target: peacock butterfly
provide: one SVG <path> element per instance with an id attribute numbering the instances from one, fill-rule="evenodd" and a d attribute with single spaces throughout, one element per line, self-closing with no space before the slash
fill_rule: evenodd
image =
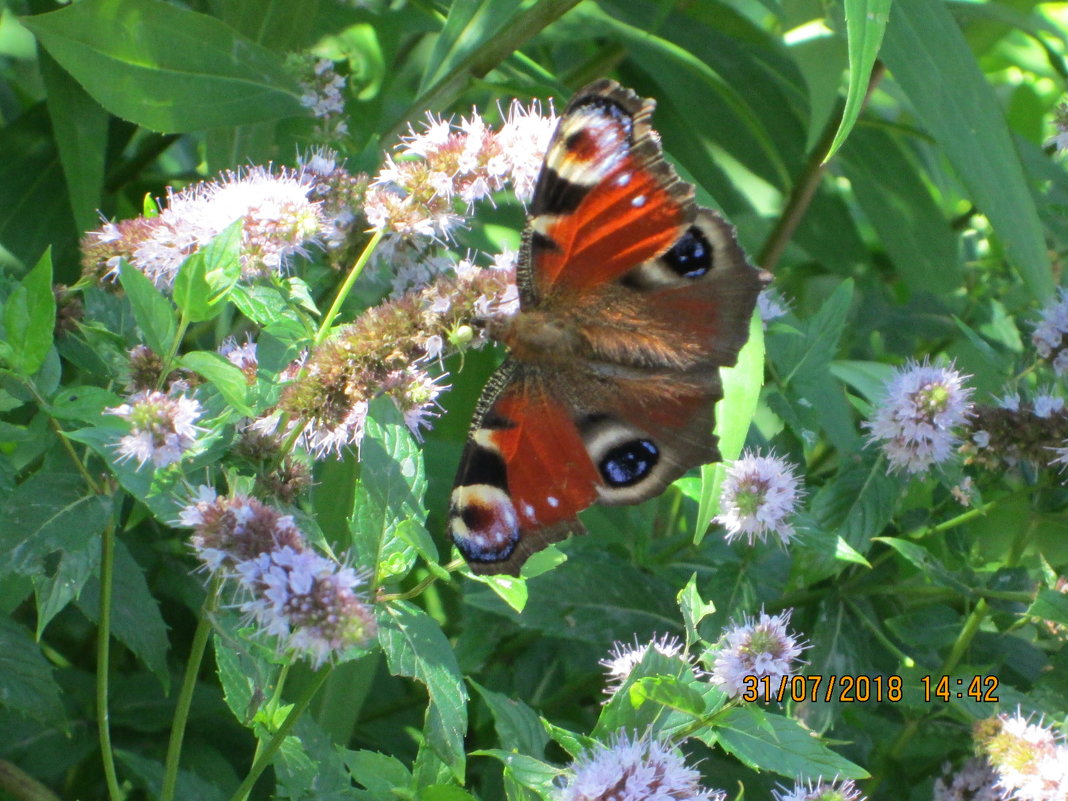
<path id="1" fill-rule="evenodd" d="M 690 468 L 720 458 L 713 430 L 715 402 L 723 395 L 718 367 L 733 365 L 745 341 L 756 298 L 769 276 L 748 264 L 731 227 L 718 213 L 696 206 L 693 186 L 681 180 L 663 157 L 658 137 L 649 122 L 655 104 L 608 79 L 583 87 L 568 104 L 551 139 L 535 189 L 517 275 L 521 309 L 514 316 L 486 320 L 488 335 L 506 345 L 511 354 L 488 382 L 479 400 L 451 497 L 449 520 L 451 536 L 475 573 L 516 575 L 530 554 L 584 529 L 576 514 L 594 503 L 635 504 L 658 494 Z"/>

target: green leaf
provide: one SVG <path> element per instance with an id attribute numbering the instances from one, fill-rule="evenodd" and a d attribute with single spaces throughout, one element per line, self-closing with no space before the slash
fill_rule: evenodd
<path id="1" fill-rule="evenodd" d="M 183 355 L 180 360 L 180 364 L 207 379 L 220 393 L 234 410 L 245 417 L 256 417 L 256 411 L 248 402 L 249 387 L 245 373 L 221 354 L 209 351 L 193 351 Z"/>
<path id="2" fill-rule="evenodd" d="M 717 742 L 729 753 L 751 768 L 771 771 L 790 778 L 813 779 L 828 776 L 836 776 L 847 779 L 862 779 L 870 776 L 866 770 L 830 750 L 808 730 L 792 719 L 765 712 L 754 705 L 732 708 L 717 718 L 718 727 L 714 730 Z"/>
<path id="3" fill-rule="evenodd" d="M 54 134 L 54 140 L 59 151 L 71 205 L 79 230 L 87 231 L 96 229 L 100 224 L 98 211 L 103 190 L 109 115 L 86 91 L 43 50 L 39 55 L 40 70 L 47 92 L 47 104 Z"/>
<path id="4" fill-rule="evenodd" d="M 342 750 L 342 757 L 354 781 L 366 788 L 374 798 L 387 799 L 394 797 L 394 791 L 411 787 L 413 777 L 406 765 L 394 756 L 367 750 L 356 751 Z"/>
<path id="5" fill-rule="evenodd" d="M 767 340 L 768 354 L 782 377 L 780 382 L 786 386 L 798 377 L 806 374 L 816 378 L 822 378 L 838 348 L 838 343 L 844 328 L 853 297 L 853 280 L 846 280 L 841 283 L 813 316 L 798 325 L 797 333 L 781 330 Z"/>
<path id="6" fill-rule="evenodd" d="M 99 568 L 101 550 L 99 541 L 95 537 L 86 539 L 79 550 L 61 550 L 58 564 L 50 576 L 35 575 L 33 579 L 37 610 L 36 636 L 40 640 L 49 622 L 73 600 L 77 599 L 88 581 Z"/>
<path id="7" fill-rule="evenodd" d="M 1044 619 L 1058 624 L 1062 626 L 1068 626 L 1068 596 L 1047 588 L 1041 588 L 1036 597 L 1027 611 L 1027 615 Z"/>
<path id="8" fill-rule="evenodd" d="M 942 586 L 948 587 L 965 595 L 975 595 L 974 590 L 958 578 L 956 574 L 946 568 L 940 560 L 932 553 L 921 545 L 898 537 L 878 537 L 874 539 L 891 547 L 921 572 L 925 577 Z"/>
<path id="9" fill-rule="evenodd" d="M 173 298 L 189 322 L 202 322 L 214 318 L 224 308 L 221 302 L 226 298 L 241 275 L 240 250 L 243 227 L 243 220 L 239 218 L 231 223 L 204 247 L 197 250 L 182 263 L 175 278 Z"/>
<path id="10" fill-rule="evenodd" d="M 972 52 L 945 4 L 926 0 L 896 0 L 881 55 L 912 104 L 924 127 L 935 138 L 980 210 L 986 215 L 1004 246 L 1007 255 L 1036 299 L 1043 300 L 1052 294 L 1054 286 L 1042 228 L 1019 154 L 993 89 L 981 71 Z"/>
<path id="11" fill-rule="evenodd" d="M 46 250 L 32 270 L 26 274 L 9 296 L 4 307 L 4 324 L 6 331 L 6 342 L 10 350 L 7 356 L 14 370 L 24 376 L 32 376 L 41 368 L 52 346 L 56 309 L 56 302 L 52 287 L 52 270 L 51 250 Z"/>
<path id="12" fill-rule="evenodd" d="M 715 613 L 716 607 L 714 603 L 703 601 L 697 588 L 697 574 L 693 573 L 685 587 L 679 592 L 677 599 L 683 616 L 686 632 L 686 642 L 688 647 L 700 640 L 697 630 L 698 624 L 707 616 Z"/>
<path id="13" fill-rule="evenodd" d="M 896 270 L 911 290 L 937 293 L 952 292 L 961 286 L 964 276 L 957 235 L 933 198 L 917 163 L 909 157 L 900 139 L 881 129 L 862 127 L 854 131 L 840 159 L 858 202 L 877 233 Z"/>
<path id="14" fill-rule="evenodd" d="M 435 43 L 433 51 L 426 61 L 427 66 L 420 84 L 418 92 L 422 94 L 459 66 L 465 59 L 475 54 L 505 28 L 520 6 L 520 0 L 468 0 L 468 2 L 451 4 L 444 26 Z"/>
<path id="15" fill-rule="evenodd" d="M 483 749 L 471 752 L 475 756 L 488 756 L 500 760 L 505 766 L 507 774 L 517 781 L 520 785 L 541 793 L 552 786 L 552 781 L 562 773 L 561 769 L 535 758 L 525 755 L 517 754 L 500 749 Z"/>
<path id="16" fill-rule="evenodd" d="M 139 565 L 121 540 L 116 540 L 112 581 L 111 629 L 114 636 L 134 653 L 159 679 L 165 690 L 169 688 L 170 676 L 167 664 L 169 645 L 167 634 L 168 628 L 161 615 L 158 604 L 148 586 L 143 568 Z M 99 579 L 87 583 L 78 602 L 79 609 L 93 622 L 99 622 L 100 600 Z"/>
<path id="17" fill-rule="evenodd" d="M 375 565 L 377 573 L 375 584 L 406 574 L 414 561 L 415 549 L 409 543 L 416 537 L 423 537 L 414 530 L 421 528 L 425 531 L 426 509 L 423 498 L 426 484 L 422 455 L 392 401 L 387 398 L 379 398 L 372 403 L 361 448 L 361 476 L 356 490 L 351 520 L 351 530 L 359 564 Z M 398 529 L 402 526 L 407 527 L 406 536 L 399 536 Z"/>
<path id="18" fill-rule="evenodd" d="M 891 519 L 904 483 L 898 475 L 887 473 L 885 460 L 873 454 L 866 454 L 859 462 L 846 462 L 833 480 L 824 485 L 812 500 L 810 508 L 820 527 L 840 537 L 852 548 L 861 554 L 868 553 L 871 539 L 881 532 Z"/>
<path id="19" fill-rule="evenodd" d="M 860 114 L 867 92 L 872 69 L 879 51 L 886 27 L 892 0 L 845 0 L 846 29 L 849 58 L 849 80 L 845 108 L 837 131 L 824 161 L 829 161 L 848 136 Z"/>
<path id="20" fill-rule="evenodd" d="M 111 513 L 110 500 L 105 497 L 87 494 L 83 477 L 73 472 L 39 472 L 24 482 L 9 496 L 0 513 L 0 552 L 6 555 L 0 563 L 0 575 L 7 573 L 42 573 L 44 557 L 58 551 L 80 552 L 87 540 L 93 540 L 105 529 Z"/>
<path id="21" fill-rule="evenodd" d="M 170 353 L 177 330 L 173 306 L 156 288 L 148 277 L 123 260 L 120 265 L 119 280 L 131 304 L 135 319 L 143 334 L 146 344 L 157 354 L 162 356 Z"/>
<path id="22" fill-rule="evenodd" d="M 107 408 L 119 406 L 123 403 L 123 399 L 114 393 L 99 387 L 89 386 L 77 386 L 62 390 L 57 394 L 48 410 L 54 418 L 72 420 L 89 423 L 98 422 L 101 416 Z"/>
<path id="23" fill-rule="evenodd" d="M 670 676 L 646 676 L 639 679 L 628 688 L 628 699 L 635 709 L 648 702 L 697 718 L 705 713 L 704 699 L 700 692 L 675 678 Z"/>
<path id="24" fill-rule="evenodd" d="M 134 784 L 141 786 L 151 798 L 159 798 L 162 792 L 164 765 L 158 761 L 128 750 L 115 748 L 115 754 L 122 766 L 131 774 Z M 179 770 L 176 787 L 175 796 L 184 799 L 198 799 L 198 801 L 223 801 L 228 795 L 221 786 L 187 770 Z"/>
<path id="25" fill-rule="evenodd" d="M 724 395 L 715 407 L 715 431 L 722 461 L 701 467 L 701 489 L 694 533 L 694 544 L 700 544 L 708 530 L 713 517 L 718 513 L 720 489 L 726 476 L 725 464 L 737 459 L 742 452 L 759 399 L 764 376 L 765 343 L 762 323 L 758 311 L 754 310 L 750 323 L 748 340 L 740 352 L 735 367 L 719 369 Z"/>
<path id="26" fill-rule="evenodd" d="M 520 700 L 485 688 L 473 680 L 468 680 L 490 709 L 499 741 L 504 749 L 542 758 L 549 737 L 537 713 Z"/>
<path id="27" fill-rule="evenodd" d="M 391 674 L 413 678 L 425 685 L 429 695 L 424 731 L 430 746 L 436 755 L 448 765 L 454 776 L 462 782 L 465 766 L 465 752 L 463 740 L 467 727 L 467 693 L 461 679 L 461 672 L 450 644 L 436 622 L 416 606 L 405 601 L 376 606 L 380 640 Z"/>
<path id="28" fill-rule="evenodd" d="M 85 0 L 60 10 L 21 19 L 46 49 L 101 105 L 117 116 L 156 131 L 181 132 L 239 125 L 305 114 L 296 82 L 285 71 L 280 57 L 241 36 L 217 19 L 154 0 Z"/>
<path id="29" fill-rule="evenodd" d="M 52 726 L 65 726 L 65 717 L 59 689 L 53 678 L 50 664 L 41 653 L 38 645 L 26 630 L 5 616 L 0 616 L 0 695 L 2 706 Z"/>

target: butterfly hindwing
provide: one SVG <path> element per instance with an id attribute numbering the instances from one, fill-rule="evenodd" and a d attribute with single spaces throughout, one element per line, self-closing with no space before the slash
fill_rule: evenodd
<path id="1" fill-rule="evenodd" d="M 486 329 L 507 346 L 512 354 L 490 380 L 480 399 L 451 497 L 449 527 L 454 540 L 475 573 L 518 573 L 525 559 L 548 544 L 584 530 L 576 515 L 593 503 L 634 504 L 657 495 L 690 468 L 719 459 L 714 429 L 714 406 L 723 394 L 718 368 L 733 365 L 746 339 L 756 297 L 768 276 L 749 265 L 731 227 L 717 212 L 696 207 L 693 190 L 666 162 L 649 120 L 654 104 L 609 81 L 598 81 L 581 90 L 566 108 L 549 145 L 535 190 L 518 275 L 520 311 L 512 317 L 491 319 Z"/>

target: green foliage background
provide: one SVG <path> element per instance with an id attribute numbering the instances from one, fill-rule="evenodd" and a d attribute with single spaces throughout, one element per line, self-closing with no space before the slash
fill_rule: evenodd
<path id="1" fill-rule="evenodd" d="M 1040 710 L 1055 722 L 1068 714 L 1064 636 L 1068 604 L 1053 588 L 1068 559 L 1067 497 L 1056 476 L 979 475 L 976 509 L 964 511 L 950 495 L 959 467 L 919 481 L 891 475 L 860 427 L 895 364 L 927 356 L 954 359 L 984 401 L 1034 362 L 1029 338 L 1037 310 L 1060 282 L 1068 225 L 1065 160 L 1043 144 L 1067 78 L 1064 4 L 919 0 L 697 0 L 496 0 L 347 4 L 282 0 L 174 5 L 151 0 L 83 0 L 62 9 L 34 0 L 5 9 L 0 23 L 0 263 L 4 266 L 0 446 L 0 758 L 67 798 L 106 797 L 97 722 L 100 604 L 111 610 L 110 731 L 123 791 L 131 798 L 160 798 L 178 688 L 205 614 L 214 626 L 187 723 L 177 798 L 242 797 L 241 779 L 285 720 L 295 724 L 251 797 L 389 799 L 547 799 L 555 771 L 587 742 L 621 728 L 695 734 L 687 746 L 710 785 L 756 800 L 795 774 L 862 777 L 873 798 L 927 799 L 943 764 L 971 753 L 971 723 L 1001 710 Z M 86 291 L 87 327 L 55 337 L 51 281 L 76 281 L 80 232 L 142 212 L 145 198 L 229 168 L 291 159 L 312 135 L 284 54 L 311 49 L 347 73 L 348 165 L 374 174 L 396 137 L 428 112 L 493 114 L 498 100 L 565 97 L 589 80 L 608 74 L 659 103 L 654 121 L 668 155 L 706 203 L 724 210 L 754 262 L 771 267 L 793 310 L 766 331 L 766 380 L 754 416 L 720 414 L 738 448 L 770 444 L 804 467 L 808 497 L 800 541 L 788 550 L 728 544 L 702 524 L 714 514 L 717 467 L 640 507 L 589 510 L 590 536 L 562 546 L 568 561 L 528 581 L 487 583 L 444 570 L 443 512 L 472 405 L 498 353 L 452 357 L 448 413 L 420 447 L 387 402 L 374 404 L 362 456 L 319 464 L 313 491 L 297 511 L 308 534 L 371 569 L 390 600 L 376 604 L 380 645 L 315 674 L 245 640 L 233 609 L 211 609 L 175 521 L 177 481 L 203 482 L 226 455 L 240 411 L 262 411 L 277 399 L 276 374 L 309 336 L 279 311 L 270 321 L 277 363 L 263 360 L 255 392 L 209 357 L 240 316 L 231 307 L 219 317 L 197 286 L 174 298 L 200 325 L 184 340 L 183 363 L 204 376 L 213 439 L 178 475 L 116 464 L 110 444 L 120 431 L 100 411 L 120 402 L 115 387 L 125 349 L 142 340 L 162 353 L 176 334 L 175 308 L 135 271 L 122 272 L 123 296 Z M 901 675 L 907 691 L 901 701 L 723 708 L 723 698 L 650 655 L 606 707 L 599 660 L 613 643 L 676 633 L 699 651 L 728 621 L 760 610 L 795 608 L 793 626 L 809 640 L 808 675 Z M 516 246 L 523 210 L 504 198 L 460 235 L 454 251 Z M 919 677 L 997 675 L 999 704 L 923 699 Z M 313 263 L 302 276 L 320 309 L 327 307 L 339 277 Z M 101 541 L 115 531 L 113 584 L 100 588 Z M 740 385 L 755 394 L 765 370 L 757 348 Z M 359 288 L 343 314 L 349 320 L 380 298 Z"/>

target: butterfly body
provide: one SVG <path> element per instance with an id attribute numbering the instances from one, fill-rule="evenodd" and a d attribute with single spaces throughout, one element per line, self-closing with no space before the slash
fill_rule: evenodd
<path id="1" fill-rule="evenodd" d="M 653 497 L 693 466 L 719 459 L 713 432 L 713 405 L 722 394 L 718 367 L 733 364 L 746 338 L 755 298 L 766 278 L 747 264 L 729 225 L 713 212 L 695 206 L 692 188 L 665 162 L 648 120 L 654 105 L 610 81 L 598 81 L 578 93 L 565 110 L 549 146 L 536 188 L 518 271 L 520 309 L 514 316 L 487 320 L 488 334 L 508 347 L 510 355 L 483 391 L 451 498 L 449 523 L 452 537 L 476 573 L 517 573 L 526 557 L 548 544 L 584 530 L 575 515 L 592 503 L 631 504 Z"/>

